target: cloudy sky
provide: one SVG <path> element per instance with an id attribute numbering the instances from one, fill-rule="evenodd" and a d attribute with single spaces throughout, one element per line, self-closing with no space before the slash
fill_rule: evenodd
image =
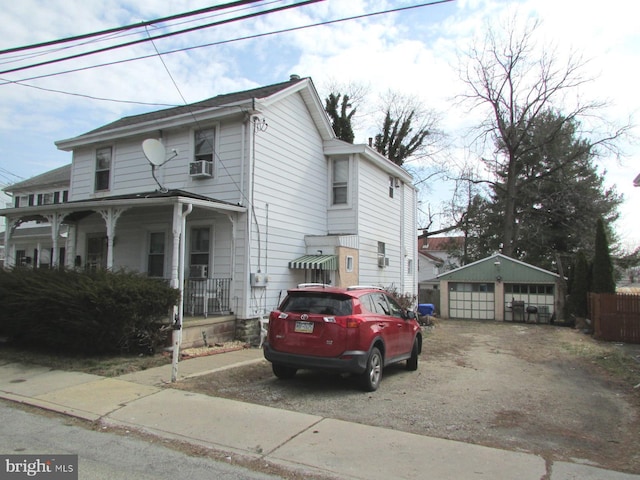
<path id="1" fill-rule="evenodd" d="M 209 98 L 216 95 L 288 80 L 290 73 L 312 78 L 323 98 L 333 85 L 358 85 L 365 88 L 367 105 L 374 106 L 385 92 L 392 91 L 415 97 L 437 114 L 451 148 L 447 152 L 448 161 L 475 161 L 478 155 L 470 145 L 468 128 L 483 117 L 455 100 L 466 91 L 458 76 L 460 58 L 485 30 L 488 22 L 496 25 L 505 18 L 540 19 L 539 43 L 556 45 L 559 57 L 572 50 L 585 57 L 584 77 L 594 78 L 578 94 L 585 99 L 608 102 L 601 113 L 617 125 L 639 120 L 640 98 L 636 75 L 640 61 L 640 30 L 636 21 L 640 6 L 626 0 L 593 1 L 589 0 L 455 0 L 447 3 L 422 0 L 325 0 L 224 25 L 28 69 L 7 71 L 180 29 L 298 3 L 303 0 L 267 0 L 223 14 L 213 13 L 195 23 L 188 18 L 166 24 L 83 41 L 84 45 L 73 49 L 58 45 L 43 49 L 0 54 L 0 117 L 0 185 L 6 185 L 71 162 L 70 153 L 58 151 L 53 142 L 75 136 L 124 116 Z M 141 22 L 231 2 L 225 0 L 24 0 L 3 3 L 0 18 L 3 28 L 0 51 Z M 632 187 L 632 181 L 640 172 L 640 145 L 630 140 L 621 144 L 626 156 L 602 158 L 599 165 L 607 171 L 607 182 L 626 197 L 617 231 L 630 248 L 640 244 L 637 209 L 640 204 L 640 189 Z M 435 210 L 452 195 L 450 188 L 440 181 L 437 186 L 423 183 L 421 208 Z M 375 133 L 376 108 L 362 108 L 357 123 L 356 142 L 364 142 Z M 420 5 L 424 6 L 377 15 L 368 14 Z M 640 139 L 640 127 L 631 132 Z M 318 25 L 352 17 L 361 18 Z"/>

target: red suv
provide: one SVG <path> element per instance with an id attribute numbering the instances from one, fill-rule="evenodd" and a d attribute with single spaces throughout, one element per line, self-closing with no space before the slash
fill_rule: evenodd
<path id="1" fill-rule="evenodd" d="M 403 310 L 392 296 L 381 288 L 361 286 L 342 288 L 320 285 L 302 285 L 290 290 L 278 309 L 270 313 L 267 341 L 263 345 L 264 357 L 271 362 L 274 374 L 280 379 L 292 378 L 299 369 L 315 369 L 357 374 L 365 391 L 374 391 L 378 388 L 384 367 L 393 363 L 405 361 L 407 370 L 416 370 L 422 347 L 421 329 L 416 319 L 415 312 Z"/>

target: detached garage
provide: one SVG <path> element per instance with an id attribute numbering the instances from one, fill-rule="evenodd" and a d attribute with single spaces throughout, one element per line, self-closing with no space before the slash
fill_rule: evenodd
<path id="1" fill-rule="evenodd" d="M 559 275 L 500 254 L 495 255 L 437 276 L 440 283 L 441 299 L 441 314 L 442 318 L 482 319 L 502 321 L 523 321 L 548 323 L 557 318 L 557 312 L 562 312 L 561 303 L 564 296 L 562 292 L 562 283 Z"/>

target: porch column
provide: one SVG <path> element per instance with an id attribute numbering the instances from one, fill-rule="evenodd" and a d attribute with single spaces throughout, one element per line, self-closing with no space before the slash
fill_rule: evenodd
<path id="1" fill-rule="evenodd" d="M 12 267 L 16 266 L 16 251 L 15 244 L 10 240 L 17 227 L 18 227 L 23 223 L 22 219 L 18 218 L 7 217 L 5 225 L 5 267 Z"/>
<path id="2" fill-rule="evenodd" d="M 4 268 L 10 267 L 14 266 L 15 262 L 15 253 L 11 254 L 13 246 L 10 242 L 11 233 L 13 229 L 9 227 L 10 223 L 10 219 L 6 218 L 4 237 L 5 253 Z"/>
<path id="3" fill-rule="evenodd" d="M 113 265 L 113 249 L 115 234 L 115 229 L 117 221 L 122 213 L 130 208 L 128 207 L 122 207 L 118 208 L 109 208 L 105 210 L 98 210 L 98 212 L 102 217 L 106 224 L 107 236 L 107 269 L 112 269 Z"/>
<path id="4" fill-rule="evenodd" d="M 52 213 L 54 214 L 45 215 L 45 217 L 51 225 L 51 229 L 53 257 L 51 260 L 52 267 L 57 267 L 59 255 L 58 254 L 58 240 L 59 236 L 60 226 L 64 218 L 64 215 L 59 213 Z"/>
<path id="5" fill-rule="evenodd" d="M 75 266 L 76 247 L 77 229 L 77 224 L 68 224 L 68 233 L 65 244 L 66 254 L 65 259 L 65 263 L 67 268 L 74 268 Z"/>

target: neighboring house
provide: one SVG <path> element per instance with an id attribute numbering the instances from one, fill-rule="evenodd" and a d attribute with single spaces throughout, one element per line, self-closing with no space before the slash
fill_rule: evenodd
<path id="1" fill-rule="evenodd" d="M 212 335 L 245 336 L 257 331 L 257 319 L 276 306 L 284 290 L 304 282 L 320 282 L 340 285 L 361 284 L 395 286 L 399 291 L 415 295 L 417 287 L 416 191 L 407 172 L 366 145 L 352 145 L 337 139 L 311 79 L 294 76 L 287 82 L 220 96 L 190 105 L 126 117 L 82 135 L 55 143 L 59 149 L 72 152 L 72 165 L 4 189 L 14 197 L 13 207 L 0 211 L 8 219 L 5 237 L 7 266 L 23 264 L 112 269 L 126 268 L 169 280 L 175 286 L 184 285 L 184 311 L 186 316 L 218 316 L 210 322 Z M 166 149 L 167 163 L 153 167 L 145 157 L 141 143 L 150 138 L 159 140 Z M 26 221 L 38 221 L 49 230 L 46 235 L 23 239 L 20 233 Z M 62 174 L 67 167 L 69 183 L 48 183 L 47 175 Z"/>
<path id="2" fill-rule="evenodd" d="M 56 248 L 57 256 L 54 260 L 52 247 L 53 243 L 52 231 L 50 223 L 50 213 L 39 213 L 31 215 L 29 210 L 17 218 L 7 217 L 6 231 L 12 240 L 10 245 L 11 250 L 6 253 L 12 260 L 6 265 L 34 265 L 48 267 L 54 264 L 65 264 L 65 258 L 66 250 L 64 244 Z M 44 207 L 64 203 L 69 201 L 71 165 L 66 165 L 4 188 L 5 192 L 11 193 L 12 200 L 7 206 L 8 210 L 29 207 Z M 56 234 L 63 237 L 67 230 L 67 226 L 62 226 Z M 6 234 L 3 234 L 3 245 L 6 240 Z"/>
<path id="3" fill-rule="evenodd" d="M 418 273 L 419 291 L 418 295 L 419 303 L 429 303 L 434 304 L 438 313 L 440 309 L 440 301 L 439 286 L 440 282 L 437 276 L 441 273 L 459 267 L 460 263 L 458 258 L 453 252 L 458 252 L 462 251 L 464 237 L 433 237 L 422 235 L 418 237 Z"/>
<path id="4" fill-rule="evenodd" d="M 446 318 L 496 320 L 503 321 L 533 321 L 546 323 L 562 318 L 564 291 L 564 283 L 559 275 L 497 253 L 489 257 L 439 275 L 441 296 L 441 317 Z"/>

